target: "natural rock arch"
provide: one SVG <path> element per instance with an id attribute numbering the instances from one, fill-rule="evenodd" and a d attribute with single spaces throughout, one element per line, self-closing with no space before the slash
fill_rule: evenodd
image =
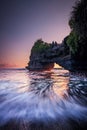
<path id="1" fill-rule="evenodd" d="M 69 47 L 67 46 L 65 38 L 62 43 L 63 44 L 58 44 L 55 42 L 50 43 L 52 44 L 48 44 L 42 41 L 41 39 L 37 40 L 31 50 L 30 60 L 28 64 L 27 69 L 32 70 L 49 70 L 54 68 L 54 63 L 55 63 L 67 69 L 70 69 L 71 66 L 70 55 Z"/>

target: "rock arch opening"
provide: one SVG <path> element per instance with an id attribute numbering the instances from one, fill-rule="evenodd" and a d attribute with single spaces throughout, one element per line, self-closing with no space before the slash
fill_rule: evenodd
<path id="1" fill-rule="evenodd" d="M 60 64 L 54 63 L 54 68 L 57 68 L 61 69 L 63 67 L 59 65 Z"/>

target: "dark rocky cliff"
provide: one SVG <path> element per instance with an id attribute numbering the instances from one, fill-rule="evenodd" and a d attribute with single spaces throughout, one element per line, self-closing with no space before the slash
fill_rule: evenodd
<path id="1" fill-rule="evenodd" d="M 85 59 L 81 61 L 80 56 L 79 59 L 76 59 L 77 55 L 76 56 L 71 52 L 69 47 L 66 42 L 69 36 L 65 37 L 67 38 L 64 38 L 63 42 L 60 44 L 58 44 L 54 42 L 50 44 L 48 44 L 44 42 L 41 40 L 37 40 L 34 45 L 31 51 L 30 60 L 27 67 L 26 68 L 32 71 L 49 70 L 50 70 L 54 67 L 54 63 L 58 64 L 64 68 L 71 71 L 87 71 L 87 64 L 86 59 Z M 40 42 L 39 46 L 38 43 L 38 42 Z M 42 47 L 45 46 L 44 48 Z M 38 48 L 37 46 L 38 44 Z"/>
<path id="2" fill-rule="evenodd" d="M 74 7 L 73 8 L 73 12 L 72 10 L 69 22 L 69 25 L 71 29 L 70 35 L 66 37 L 61 44 L 57 44 L 56 42 L 50 43 L 52 44 L 47 44 L 47 43 L 42 41 L 41 39 L 35 42 L 35 43 L 31 51 L 30 62 L 28 64 L 27 69 L 32 70 L 41 70 L 52 69 L 54 65 L 54 63 L 56 63 L 68 70 L 73 71 L 87 71 L 87 0 L 80 0 L 76 2 Z"/>
<path id="3" fill-rule="evenodd" d="M 27 69 L 32 70 L 49 70 L 53 68 L 54 67 L 54 63 L 56 63 L 65 68 L 71 70 L 71 60 L 69 48 L 66 43 L 66 41 L 67 37 L 63 40 L 62 44 L 58 44 L 55 42 L 54 42 L 50 44 L 49 45 L 48 43 L 49 47 L 42 51 L 37 49 L 37 51 L 34 50 L 36 44 L 38 44 L 39 40 L 35 42 L 35 43 L 31 51 L 30 60 L 30 62 L 28 64 Z M 44 44 L 43 45 L 45 44 L 42 40 L 40 44 Z M 39 49 L 39 46 L 38 47 Z"/>

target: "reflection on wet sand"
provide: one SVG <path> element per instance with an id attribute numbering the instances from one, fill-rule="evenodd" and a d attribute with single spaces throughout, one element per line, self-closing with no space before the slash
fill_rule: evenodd
<path id="1" fill-rule="evenodd" d="M 60 69 L 62 70 L 53 70 L 50 72 L 28 72 L 27 70 L 7 71 L 1 72 L 0 77 L 0 126 L 0 130 L 81 130 L 86 129 L 87 117 L 87 79 L 85 78 L 78 77 L 74 75 L 70 75 L 68 71 L 64 70 Z"/>

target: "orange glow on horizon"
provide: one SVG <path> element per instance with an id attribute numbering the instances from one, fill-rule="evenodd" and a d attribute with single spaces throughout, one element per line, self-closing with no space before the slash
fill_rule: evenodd
<path id="1" fill-rule="evenodd" d="M 27 66 L 28 62 L 28 60 L 20 60 L 15 58 L 15 61 L 17 62 L 12 62 L 8 64 L 6 63 L 3 63 L 3 66 L 5 64 L 5 66 L 1 67 L 2 68 L 25 68 Z M 63 68 L 61 66 L 55 63 L 54 64 L 54 68 Z"/>

